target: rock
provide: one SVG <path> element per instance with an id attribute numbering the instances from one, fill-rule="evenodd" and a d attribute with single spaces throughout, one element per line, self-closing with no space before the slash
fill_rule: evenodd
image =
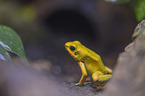
<path id="1" fill-rule="evenodd" d="M 44 72 L 41 72 L 32 68 L 28 66 L 22 66 L 18 65 L 10 64 L 7 62 L 0 62 L 0 96 L 95 96 L 95 95 L 99 96 L 103 96 L 101 92 L 97 92 L 95 88 L 92 88 L 92 87 L 88 85 L 82 86 L 75 86 L 75 84 L 73 83 L 64 83 L 60 82 L 55 78 L 51 75 L 50 74 L 48 75 L 42 73 Z"/>
<path id="2" fill-rule="evenodd" d="M 71 94 L 68 96 L 72 95 L 70 96 L 103 96 L 102 92 L 97 92 L 96 88 L 94 88 L 88 85 L 82 86 L 75 86 L 75 84 L 73 83 L 67 83 L 65 82 L 62 84 L 63 88 L 62 86 L 60 90 L 62 90 L 60 91 L 64 93 Z"/>
<path id="3" fill-rule="evenodd" d="M 58 85 L 61 84 L 55 80 L 52 76 L 48 75 L 47 76 L 39 71 L 33 69 L 29 67 L 19 66 L 13 64 L 9 64 L 5 62 L 0 62 L 0 96 L 72 96 L 74 95 L 63 93 L 60 89 L 63 87 Z"/>
<path id="4" fill-rule="evenodd" d="M 117 65 L 114 70 L 113 73 L 112 79 L 110 81 L 104 92 L 104 96 L 144 96 L 145 94 L 145 76 L 144 72 L 145 68 L 145 29 L 145 21 L 143 21 L 139 24 L 138 24 L 133 35 L 134 41 L 128 45 L 125 49 L 125 51 L 120 54 L 118 60 Z"/>

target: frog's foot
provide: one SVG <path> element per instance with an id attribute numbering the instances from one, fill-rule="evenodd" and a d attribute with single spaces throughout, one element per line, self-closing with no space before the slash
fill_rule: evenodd
<path id="1" fill-rule="evenodd" d="M 83 84 L 77 83 L 75 83 L 75 86 L 80 86 L 89 85 L 93 83 L 91 82 L 84 82 Z"/>
<path id="2" fill-rule="evenodd" d="M 93 82 L 83 82 L 85 83 L 80 84 L 82 83 L 75 83 L 76 86 L 81 86 L 91 84 Z"/>
<path id="3" fill-rule="evenodd" d="M 84 84 L 76 83 L 75 82 L 75 86 L 82 86 Z"/>
<path id="4" fill-rule="evenodd" d="M 96 81 L 94 82 L 98 81 L 102 82 L 106 81 L 110 79 L 112 75 L 110 74 L 103 74 L 102 72 L 98 71 L 96 71 L 96 72 L 92 74 L 92 77 L 93 81 Z"/>
<path id="5" fill-rule="evenodd" d="M 111 74 L 112 72 L 112 71 L 109 67 L 105 66 L 105 69 L 108 71 L 106 72 Z"/>

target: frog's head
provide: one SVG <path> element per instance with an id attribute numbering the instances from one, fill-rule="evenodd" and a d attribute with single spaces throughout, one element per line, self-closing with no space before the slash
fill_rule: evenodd
<path id="1" fill-rule="evenodd" d="M 82 61 L 85 56 L 86 58 L 86 53 L 85 46 L 84 46 L 78 41 L 72 41 L 74 42 L 69 42 L 65 43 L 65 47 L 66 49 L 76 61 Z"/>

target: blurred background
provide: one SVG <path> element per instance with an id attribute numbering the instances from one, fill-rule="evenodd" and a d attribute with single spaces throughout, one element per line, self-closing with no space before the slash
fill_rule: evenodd
<path id="1" fill-rule="evenodd" d="M 135 14 L 132 9 L 128 4 L 114 4 L 106 2 L 103 0 L 0 0 L 0 24 L 9 26 L 15 30 L 19 34 L 22 39 L 24 46 L 26 54 L 31 64 L 31 66 L 38 70 L 45 72 L 47 74 L 51 73 L 58 78 L 63 81 L 73 82 L 77 82 L 81 75 L 81 71 L 77 63 L 68 53 L 65 49 L 64 45 L 67 41 L 71 41 L 78 40 L 87 47 L 98 53 L 102 57 L 104 64 L 108 66 L 113 69 L 116 63 L 119 53 L 123 51 L 126 45 L 130 43 L 132 34 L 137 23 L 135 16 Z M 19 62 L 19 57 L 14 56 L 13 58 L 15 62 Z"/>

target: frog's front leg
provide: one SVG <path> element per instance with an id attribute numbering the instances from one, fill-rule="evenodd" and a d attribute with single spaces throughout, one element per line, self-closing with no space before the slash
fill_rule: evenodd
<path id="1" fill-rule="evenodd" d="M 82 73 L 82 75 L 80 81 L 74 85 L 82 85 L 86 79 L 88 75 L 86 69 L 85 64 L 82 62 L 78 62 L 79 65 L 81 69 Z"/>
<path id="2" fill-rule="evenodd" d="M 98 71 L 96 71 L 96 72 L 92 74 L 92 77 L 93 81 L 96 81 L 94 82 L 98 81 L 102 82 L 106 81 L 110 79 L 112 75 L 110 74 L 103 74 L 102 72 Z"/>

